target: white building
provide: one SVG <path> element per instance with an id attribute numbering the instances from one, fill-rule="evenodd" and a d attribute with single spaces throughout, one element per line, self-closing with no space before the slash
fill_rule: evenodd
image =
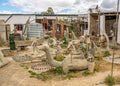
<path id="1" fill-rule="evenodd" d="M 30 20 L 30 23 L 34 24 L 32 23 L 38 23 L 42 24 L 45 29 L 47 28 L 48 30 L 48 24 L 52 26 L 52 20 L 55 20 L 59 18 L 63 19 L 61 18 L 66 19 L 67 17 L 67 19 L 71 18 L 69 19 L 77 19 L 78 15 L 69 15 L 71 14 L 67 15 L 63 15 L 65 14 L 60 15 L 56 15 L 46 16 L 48 15 L 44 16 L 39 14 L 0 14 L 0 20 L 4 20 L 6 25 L 7 23 L 10 27 L 11 31 L 11 34 L 13 30 L 14 32 L 14 30 L 18 33 L 22 34 L 22 33 L 24 30 L 25 25 L 29 18 L 30 18 L 29 22 Z"/>
<path id="2" fill-rule="evenodd" d="M 92 13 L 88 14 L 88 26 L 89 34 L 93 34 L 94 32 L 94 35 L 101 34 L 99 35 L 103 35 L 104 33 L 108 33 L 107 34 L 110 38 L 110 31 L 112 30 L 114 32 L 116 39 L 117 43 L 119 43 L 120 45 L 120 16 L 119 14 L 118 25 L 116 22 L 116 12 L 108 12 L 104 13 L 100 13 L 98 16 L 98 13 Z"/>
<path id="3" fill-rule="evenodd" d="M 49 20 L 55 19 L 58 18 L 67 18 L 65 17 L 69 18 L 76 19 L 78 15 L 63 15 L 65 14 L 61 15 L 57 15 L 47 16 L 43 16 L 39 14 L 0 14 L 0 20 L 4 20 L 6 24 L 9 24 L 11 29 L 11 32 L 17 25 L 17 28 L 21 29 L 21 26 L 23 28 L 25 23 L 26 23 L 29 17 L 30 17 L 30 23 L 36 23 L 36 22 L 39 18 L 40 20 L 46 18 Z"/>
<path id="4" fill-rule="evenodd" d="M 9 24 L 12 32 L 15 27 L 19 30 L 17 31 L 21 31 L 22 28 L 23 30 L 24 25 L 27 21 L 30 16 L 30 22 L 31 20 L 34 24 L 35 22 L 35 15 L 33 14 L 0 14 L 0 20 L 4 20 L 6 24 Z"/>

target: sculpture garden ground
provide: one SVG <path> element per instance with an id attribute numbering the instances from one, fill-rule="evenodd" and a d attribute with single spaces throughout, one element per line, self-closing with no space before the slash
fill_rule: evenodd
<path id="1" fill-rule="evenodd" d="M 86 50 L 87 51 L 82 51 L 81 47 L 80 46 L 84 44 L 87 44 L 87 42 L 84 43 L 79 45 L 80 41 L 78 42 L 74 40 L 73 44 L 70 44 L 70 43 L 66 46 L 63 44 L 62 46 L 58 46 L 62 44 L 57 44 L 57 41 L 55 45 L 54 44 L 54 43 L 50 45 L 48 49 L 46 48 L 45 50 L 44 44 L 48 44 L 46 40 L 43 43 L 43 45 L 36 46 L 36 50 L 38 49 L 38 53 L 37 51 L 32 52 L 32 46 L 27 47 L 26 49 L 21 51 L 17 51 L 17 50 L 8 52 L 6 54 L 2 52 L 5 55 L 9 53 L 10 54 L 6 56 L 3 56 L 3 58 L 7 58 L 8 61 L 9 59 L 9 63 L 0 68 L 0 86 L 103 86 L 104 82 L 104 80 L 107 76 L 111 74 L 111 63 L 104 58 L 106 58 L 110 57 L 106 55 L 109 55 L 109 54 L 104 52 L 106 52 L 106 49 L 101 48 L 102 54 L 97 52 L 98 48 L 94 48 L 97 50 L 93 52 L 94 49 L 90 49 L 93 51 L 91 52 Z M 120 82 L 120 64 L 114 64 L 113 75 L 115 77 L 119 77 L 117 82 L 116 86 L 120 86 L 118 85 Z M 120 49 L 117 49 L 116 48 L 115 53 L 116 55 L 120 55 Z M 109 52 L 112 57 L 113 50 L 110 46 L 110 48 Z M 6 49 L 6 47 L 2 47 L 1 50 Z M 118 48 L 120 47 L 118 44 L 117 46 Z M 84 49 L 87 49 L 85 45 Z M 105 54 L 106 56 L 107 57 L 103 57 Z M 79 48 L 77 47 L 76 49 L 76 46 L 79 46 Z M 116 59 L 120 59 L 119 57 Z M 88 58 L 84 57 L 87 56 Z M 66 60 L 64 59 L 69 58 Z M 93 46 L 95 46 L 94 43 Z M 70 50 L 69 51 L 69 52 L 66 51 Z M 67 72 L 66 70 L 67 67 Z M 94 53 L 94 57 L 93 55 Z M 51 59 L 50 57 L 51 55 Z M 74 62 L 75 60 L 75 64 Z"/>

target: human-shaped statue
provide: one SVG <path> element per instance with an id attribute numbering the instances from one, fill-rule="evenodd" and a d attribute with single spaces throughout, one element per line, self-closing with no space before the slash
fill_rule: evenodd
<path id="1" fill-rule="evenodd" d="M 37 47 L 37 43 L 38 39 L 34 39 L 31 45 L 33 50 L 33 53 L 35 53 L 39 52 Z"/>
<path id="2" fill-rule="evenodd" d="M 104 47 L 106 42 L 106 39 L 104 35 L 101 35 L 99 40 L 101 48 L 102 47 Z"/>
<path id="3" fill-rule="evenodd" d="M 113 40 L 114 34 L 113 30 L 110 30 L 110 36 L 111 40 Z"/>

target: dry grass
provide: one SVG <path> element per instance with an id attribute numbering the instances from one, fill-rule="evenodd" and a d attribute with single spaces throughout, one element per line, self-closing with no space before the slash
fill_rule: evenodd
<path id="1" fill-rule="evenodd" d="M 112 69 L 111 68 L 112 64 L 107 62 L 103 60 L 99 62 L 100 64 L 100 66 L 99 71 L 102 72 L 108 71 Z M 114 69 L 120 69 L 120 65 L 118 65 L 114 64 Z"/>
<path id="2" fill-rule="evenodd" d="M 118 76 L 114 76 L 115 82 L 116 84 L 120 84 L 120 75 L 116 75 Z"/>
<path id="3" fill-rule="evenodd" d="M 0 47 L 2 47 L 6 45 L 6 44 L 2 38 L 0 36 Z"/>

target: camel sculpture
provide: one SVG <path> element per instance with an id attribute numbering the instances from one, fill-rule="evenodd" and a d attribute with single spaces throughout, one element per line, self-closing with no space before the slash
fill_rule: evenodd
<path id="1" fill-rule="evenodd" d="M 46 58 L 48 59 L 48 63 L 53 67 L 62 67 L 63 68 L 63 72 L 66 73 L 68 73 L 69 70 L 82 70 L 87 69 L 91 71 L 92 73 L 94 69 L 94 61 L 86 61 L 88 60 L 84 58 L 84 54 L 83 56 L 82 54 L 80 58 L 75 58 L 75 55 L 70 56 L 72 55 L 68 54 L 70 55 L 64 57 L 66 58 L 61 62 L 54 60 L 52 54 L 51 54 L 48 46 L 42 46 L 41 49 L 42 50 L 46 53 Z"/>

